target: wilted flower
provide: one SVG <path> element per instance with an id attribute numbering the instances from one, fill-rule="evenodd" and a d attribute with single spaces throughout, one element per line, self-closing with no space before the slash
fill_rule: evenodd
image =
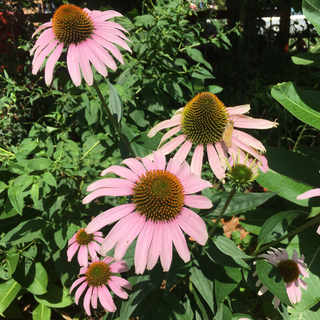
<path id="1" fill-rule="evenodd" d="M 43 24 L 36 30 L 33 36 L 42 30 L 46 29 L 37 40 L 31 52 L 34 56 L 32 63 L 33 66 L 32 73 L 36 75 L 47 56 L 48 58 L 45 64 L 45 81 L 48 86 L 52 81 L 54 67 L 65 47 L 67 48 L 67 66 L 71 79 L 77 87 L 81 84 L 81 72 L 88 85 L 93 85 L 93 75 L 90 63 L 92 63 L 95 68 L 105 78 L 108 74 L 106 67 L 116 71 L 117 67 L 109 52 L 120 62 L 124 63 L 122 56 L 118 48 L 113 44 L 116 44 L 131 52 L 125 40 L 129 41 L 126 37 L 120 30 L 127 32 L 120 24 L 110 21 L 105 21 L 115 17 L 123 16 L 119 13 L 111 10 L 102 12 L 97 10 L 91 11 L 86 8 L 82 9 L 72 4 L 64 4 L 58 8 L 53 17 L 52 21 Z"/>
<path id="2" fill-rule="evenodd" d="M 262 158 L 258 150 L 265 153 L 265 149 L 260 141 L 245 133 L 233 128 L 266 129 L 276 127 L 278 123 L 262 119 L 256 119 L 242 115 L 250 110 L 250 105 L 244 105 L 226 108 L 222 102 L 213 94 L 208 92 L 204 92 L 199 94 L 186 104 L 186 106 L 178 110 L 170 120 L 166 120 L 159 123 L 149 131 L 148 137 L 152 137 L 159 131 L 163 129 L 173 127 L 161 138 L 160 145 L 169 138 L 179 133 L 182 133 L 159 148 L 164 154 L 168 154 L 181 145 L 181 146 L 173 158 L 181 162 L 185 160 L 193 145 L 196 145 L 191 162 L 191 171 L 201 177 L 204 149 L 206 146 L 208 159 L 210 165 L 215 175 L 221 180 L 225 177 L 226 161 L 229 158 L 227 153 L 237 155 L 240 148 L 243 152 L 239 154 L 244 162 L 245 156 L 244 152 L 248 153 L 261 162 L 267 160 Z"/>
<path id="3" fill-rule="evenodd" d="M 116 261 L 122 259 L 126 251 L 134 239 L 138 236 L 135 252 L 135 266 L 137 274 L 143 273 L 146 267 L 151 270 L 155 265 L 159 257 L 164 271 L 169 271 L 172 260 L 172 243 L 181 257 L 185 262 L 190 261 L 190 253 L 182 230 L 192 237 L 201 245 L 205 245 L 208 235 L 205 224 L 201 217 L 185 206 L 196 208 L 212 208 L 212 202 L 204 196 L 191 194 L 212 186 L 210 182 L 206 181 L 191 173 L 189 165 L 184 161 L 181 165 L 176 161 L 171 159 L 166 167 L 166 159 L 161 150 L 153 153 L 154 159 L 153 163 L 149 158 L 142 158 L 141 162 L 134 158 L 126 159 L 122 162 L 130 168 L 113 165 L 105 170 L 100 174 L 115 173 L 124 179 L 108 178 L 96 181 L 89 186 L 87 190 L 93 192 L 83 199 L 84 204 L 102 196 L 132 196 L 130 203 L 118 206 L 104 212 L 92 220 L 85 229 L 87 233 L 93 233 L 105 226 L 119 220 L 106 237 L 99 252 L 104 255 L 115 246 L 114 256 Z"/>
<path id="4" fill-rule="evenodd" d="M 80 269 L 79 278 L 71 285 L 70 294 L 74 288 L 80 285 L 75 294 L 75 301 L 78 305 L 80 297 L 84 292 L 87 289 L 84 299 L 84 308 L 87 314 L 91 316 L 90 305 L 91 301 L 92 308 L 96 309 L 98 297 L 103 308 L 110 312 L 117 310 L 109 290 L 106 285 L 118 296 L 123 299 L 128 299 L 128 294 L 123 288 L 130 290 L 132 289 L 131 284 L 126 280 L 120 277 L 111 274 L 126 272 L 129 268 L 124 260 L 110 264 L 114 259 L 110 257 L 107 257 L 100 261 L 99 258 L 94 258 L 88 267 L 84 267 Z"/>
<path id="5" fill-rule="evenodd" d="M 299 277 L 300 275 L 307 278 L 309 277 L 308 273 L 306 270 L 307 266 L 304 262 L 304 257 L 302 254 L 299 259 L 296 250 L 293 251 L 292 259 L 289 259 L 289 256 L 286 250 L 282 248 L 277 249 L 271 248 L 274 251 L 269 251 L 268 250 L 266 254 L 262 254 L 257 257 L 263 258 L 270 263 L 276 267 L 277 267 L 281 274 L 286 285 L 286 289 L 290 302 L 293 304 L 299 303 L 301 300 L 301 292 L 300 285 L 303 289 L 307 290 L 307 283 Z M 274 307 L 278 308 L 280 301 L 275 295 L 274 298 Z M 262 286 L 260 289 L 258 294 L 261 295 L 267 291 L 266 287 Z M 256 284 L 257 288 L 261 283 L 259 279 Z M 256 272 L 253 274 L 256 275 Z"/>
<path id="6" fill-rule="evenodd" d="M 78 261 L 80 266 L 88 267 L 88 252 L 92 260 L 97 257 L 97 253 L 100 248 L 100 244 L 98 244 L 103 242 L 102 232 L 96 232 L 89 234 L 83 228 L 74 234 L 74 236 L 70 239 L 68 243 L 69 247 L 67 251 L 68 261 L 70 262 L 75 254 L 79 248 L 78 257 Z"/>

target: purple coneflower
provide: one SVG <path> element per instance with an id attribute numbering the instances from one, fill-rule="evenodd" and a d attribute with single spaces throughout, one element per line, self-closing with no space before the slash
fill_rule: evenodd
<path id="1" fill-rule="evenodd" d="M 47 85 L 51 84 L 53 76 L 53 69 L 61 54 L 63 49 L 67 47 L 67 67 L 72 80 L 76 86 L 80 86 L 81 82 L 81 72 L 88 85 L 93 85 L 93 75 L 90 63 L 92 63 L 95 68 L 105 78 L 108 74 L 106 66 L 113 70 L 117 69 L 116 63 L 109 52 L 121 63 L 124 63 L 122 56 L 118 48 L 113 44 L 116 44 L 131 52 L 125 40 L 129 41 L 121 31 L 127 32 L 120 24 L 110 21 L 105 21 L 115 17 L 123 16 L 119 13 L 111 10 L 101 12 L 96 10 L 92 11 L 86 8 L 82 9 L 72 4 L 64 4 L 57 9 L 53 16 L 52 21 L 43 24 L 36 30 L 33 36 L 42 30 L 46 29 L 37 40 L 31 52 L 34 56 L 32 63 L 33 66 L 32 73 L 36 75 L 47 56 L 48 58 L 45 64 L 45 81 Z"/>
<path id="2" fill-rule="evenodd" d="M 226 162 L 228 158 L 228 154 L 237 156 L 239 148 L 241 150 L 240 155 L 243 162 L 247 152 L 261 162 L 265 167 L 267 159 L 263 159 L 258 151 L 265 152 L 265 149 L 261 142 L 248 134 L 233 128 L 266 129 L 276 127 L 278 123 L 262 119 L 256 119 L 243 115 L 250 110 L 250 105 L 244 105 L 233 107 L 226 107 L 214 94 L 207 92 L 199 94 L 187 103 L 185 107 L 179 109 L 170 120 L 166 120 L 159 123 L 147 133 L 149 137 L 153 137 L 157 132 L 163 129 L 173 127 L 161 138 L 160 145 L 169 138 L 179 133 L 180 134 L 159 148 L 164 154 L 168 154 L 181 145 L 181 146 L 173 158 L 181 162 L 185 160 L 193 145 L 196 145 L 192 158 L 190 171 L 201 177 L 204 149 L 206 148 L 209 163 L 215 175 L 221 180 L 225 177 Z"/>
<path id="3" fill-rule="evenodd" d="M 172 260 L 172 245 L 174 245 L 181 258 L 186 262 L 190 260 L 190 254 L 183 231 L 189 235 L 201 245 L 205 245 L 208 237 L 205 223 L 198 214 L 186 207 L 205 209 L 213 207 L 211 201 L 202 195 L 191 195 L 213 185 L 209 182 L 191 173 L 189 165 L 185 162 L 181 164 L 171 158 L 166 167 L 166 159 L 161 150 L 153 153 L 154 161 L 142 157 L 141 162 L 133 158 L 127 159 L 122 162 L 129 168 L 113 165 L 105 170 L 100 174 L 115 173 L 122 178 L 108 178 L 96 181 L 89 186 L 87 190 L 93 192 L 83 199 L 84 204 L 102 196 L 131 196 L 130 203 L 118 206 L 102 213 L 91 221 L 85 229 L 87 233 L 92 233 L 111 223 L 118 221 L 106 237 L 100 249 L 100 254 L 105 255 L 115 246 L 114 256 L 116 261 L 121 260 L 134 239 L 138 236 L 135 251 L 135 266 L 137 274 L 142 274 L 147 266 L 150 271 L 155 265 L 159 257 L 164 271 L 169 271 Z"/>
<path id="4" fill-rule="evenodd" d="M 298 276 L 302 276 L 308 278 L 309 276 L 306 270 L 307 266 L 304 262 L 304 257 L 302 254 L 299 259 L 296 250 L 293 251 L 292 259 L 289 259 L 289 256 L 286 250 L 282 248 L 277 249 L 271 248 L 274 251 L 268 250 L 266 254 L 262 254 L 257 257 L 263 258 L 270 263 L 276 267 L 277 267 L 281 274 L 286 285 L 286 289 L 289 299 L 292 304 L 300 303 L 302 294 L 301 292 L 300 285 L 303 289 L 307 290 L 307 283 Z M 274 298 L 274 307 L 278 308 L 280 301 L 275 295 Z M 261 295 L 269 289 L 263 286 L 260 289 L 258 294 Z M 259 286 L 262 281 L 258 280 L 255 286 Z M 256 275 L 256 272 L 253 274 Z"/>
<path id="5" fill-rule="evenodd" d="M 76 291 L 75 296 L 76 305 L 79 303 L 79 299 L 86 289 L 88 289 L 84 297 L 84 308 L 87 314 L 91 316 L 90 305 L 90 301 L 93 309 L 97 309 L 97 302 L 98 298 L 103 308 L 110 312 L 117 310 L 109 290 L 106 285 L 118 296 L 123 299 L 128 299 L 128 294 L 123 288 L 130 290 L 132 289 L 131 284 L 126 280 L 120 277 L 111 274 L 125 272 L 129 269 L 125 261 L 120 261 L 110 264 L 114 259 L 110 257 L 107 257 L 100 261 L 99 258 L 94 258 L 88 267 L 82 267 L 79 274 L 80 278 L 73 283 L 70 290 L 70 294 L 76 286 L 80 285 Z"/>
<path id="6" fill-rule="evenodd" d="M 100 248 L 100 244 L 98 244 L 103 242 L 102 232 L 96 232 L 89 234 L 83 228 L 74 234 L 74 236 L 70 239 L 68 243 L 69 247 L 67 251 L 67 255 L 69 263 L 79 248 L 78 257 L 78 261 L 80 266 L 88 267 L 88 252 L 92 260 L 97 257 L 97 253 Z"/>

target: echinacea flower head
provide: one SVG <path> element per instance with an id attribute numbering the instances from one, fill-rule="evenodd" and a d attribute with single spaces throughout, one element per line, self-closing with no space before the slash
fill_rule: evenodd
<path id="1" fill-rule="evenodd" d="M 250 105 L 244 105 L 233 107 L 226 107 L 214 94 L 207 92 L 199 94 L 187 103 L 186 106 L 178 110 L 170 120 L 166 120 L 159 123 L 147 133 L 149 137 L 153 137 L 157 132 L 163 129 L 173 127 L 162 138 L 160 142 L 161 147 L 159 148 L 164 154 L 168 154 L 181 145 L 173 159 L 177 160 L 181 162 L 185 160 L 193 145 L 195 145 L 191 163 L 191 171 L 201 177 L 204 149 L 206 148 L 209 163 L 215 175 L 221 180 L 225 177 L 226 161 L 228 154 L 233 154 L 237 155 L 240 148 L 241 152 L 240 155 L 243 161 L 246 157 L 245 152 L 250 154 L 259 161 L 264 161 L 258 151 L 265 152 L 265 149 L 262 143 L 248 134 L 233 128 L 263 129 L 267 129 L 278 126 L 278 123 L 262 119 L 256 119 L 243 115 L 250 110 Z M 161 144 L 178 133 L 179 135 L 163 145 Z"/>
<path id="2" fill-rule="evenodd" d="M 229 170 L 227 174 L 226 174 L 230 179 L 231 184 L 238 187 L 242 189 L 247 188 L 256 178 L 259 174 L 258 171 L 258 167 L 260 167 L 261 163 L 257 163 L 256 159 L 249 159 L 249 154 L 247 154 L 243 164 L 240 159 L 240 148 L 238 151 L 238 156 L 235 160 L 234 153 L 226 164 L 227 164 Z"/>
<path id="3" fill-rule="evenodd" d="M 129 270 L 128 266 L 124 260 L 116 262 L 111 257 L 107 257 L 100 261 L 97 256 L 87 267 L 83 267 L 80 269 L 79 278 L 71 285 L 70 294 L 74 288 L 80 285 L 76 291 L 75 296 L 75 300 L 76 304 L 79 304 L 79 299 L 86 289 L 88 289 L 84 297 L 83 307 L 88 315 L 91 315 L 90 304 L 91 303 L 93 309 L 97 308 L 98 297 L 103 308 L 110 312 L 115 312 L 116 308 L 108 287 L 118 296 L 123 299 L 128 299 L 128 293 L 123 288 L 130 290 L 133 288 L 127 280 L 112 274 L 125 272 Z"/>
<path id="4" fill-rule="evenodd" d="M 302 255 L 298 258 L 297 250 L 293 250 L 292 258 L 290 259 L 288 254 L 286 250 L 282 248 L 276 249 L 271 247 L 272 251 L 267 251 L 267 254 L 262 254 L 257 257 L 264 258 L 268 262 L 277 267 L 281 274 L 286 285 L 286 289 L 290 302 L 293 304 L 300 303 L 302 294 L 300 287 L 307 290 L 307 284 L 300 276 L 308 278 L 309 276 L 306 270 L 307 266 L 304 262 L 304 256 Z M 274 297 L 274 307 L 278 308 L 280 301 L 277 297 Z M 261 295 L 268 290 L 263 286 L 258 293 Z M 258 280 L 255 286 L 259 286 L 262 282 Z"/>
<path id="5" fill-rule="evenodd" d="M 67 47 L 67 54 L 66 61 L 69 74 L 76 87 L 81 85 L 81 73 L 88 85 L 93 85 L 93 75 L 90 62 L 100 74 L 105 77 L 108 75 L 106 67 L 116 71 L 117 66 L 110 53 L 121 63 L 124 63 L 123 58 L 119 50 L 115 45 L 116 44 L 131 52 L 130 48 L 124 40 L 128 40 L 122 31 L 127 32 L 120 24 L 112 21 L 106 21 L 112 18 L 122 16 L 120 13 L 110 10 L 101 12 L 96 10 L 91 11 L 86 8 L 82 9 L 72 4 L 64 4 L 56 10 L 51 21 L 43 24 L 36 30 L 33 36 L 42 30 L 46 29 L 39 37 L 31 51 L 31 55 L 34 53 L 32 74 L 36 74 L 39 71 L 47 56 L 48 58 L 45 64 L 45 81 L 47 85 L 51 84 L 55 65 L 61 55 L 63 49 Z"/>
<path id="6" fill-rule="evenodd" d="M 190 260 L 190 254 L 183 231 L 189 235 L 201 245 L 205 245 L 208 237 L 205 223 L 198 214 L 186 207 L 188 206 L 201 209 L 211 208 L 212 204 L 209 199 L 201 195 L 191 195 L 213 185 L 209 182 L 191 173 L 189 165 L 184 161 L 181 165 L 177 160 L 170 159 L 167 165 L 165 155 L 160 151 L 153 153 L 154 161 L 146 157 L 139 160 L 132 158 L 126 159 L 122 162 L 129 168 L 114 165 L 101 172 L 102 176 L 108 173 L 115 173 L 122 178 L 108 178 L 97 181 L 88 186 L 87 190 L 92 192 L 82 200 L 84 204 L 102 196 L 131 196 L 130 202 L 105 211 L 91 221 L 85 229 L 87 233 L 92 233 L 111 223 L 118 221 L 107 235 L 101 246 L 100 253 L 104 256 L 115 246 L 114 256 L 116 261 L 121 260 L 134 239 L 138 236 L 134 255 L 136 274 L 143 273 L 146 267 L 150 270 L 155 266 L 159 257 L 164 271 L 169 271 L 172 259 L 173 244 L 181 258 L 186 262 Z"/>
<path id="7" fill-rule="evenodd" d="M 78 251 L 78 261 L 80 266 L 88 267 L 88 255 L 93 259 L 97 257 L 97 253 L 100 249 L 100 245 L 103 241 L 102 232 L 96 232 L 89 234 L 83 228 L 75 233 L 73 237 L 68 242 L 69 247 L 67 253 L 68 261 L 70 262 L 77 251 Z"/>

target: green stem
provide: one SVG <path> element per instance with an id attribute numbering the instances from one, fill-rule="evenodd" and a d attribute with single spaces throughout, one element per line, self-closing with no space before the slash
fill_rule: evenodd
<path id="1" fill-rule="evenodd" d="M 121 130 L 118 124 L 115 120 L 113 116 L 110 111 L 110 110 L 105 101 L 98 86 L 98 85 L 94 79 L 93 81 L 93 86 L 95 89 L 99 97 L 101 102 L 105 109 L 108 115 L 108 116 L 119 135 L 120 138 L 123 142 L 133 157 L 137 157 L 136 156 L 126 138 L 122 135 Z"/>
<path id="2" fill-rule="evenodd" d="M 14 156 L 14 154 L 4 149 L 0 148 L 0 150 L 12 156 Z"/>
<path id="3" fill-rule="evenodd" d="M 234 186 L 229 195 L 220 213 L 213 226 L 209 232 L 209 237 L 211 236 L 220 222 L 221 219 L 226 210 L 230 203 L 238 188 L 237 186 Z"/>
<path id="4" fill-rule="evenodd" d="M 294 152 L 297 147 L 303 133 L 307 125 L 305 122 L 303 129 L 302 127 L 302 129 L 298 138 L 294 146 L 293 150 Z"/>
<path id="5" fill-rule="evenodd" d="M 283 236 L 275 241 L 272 242 L 256 251 L 251 255 L 252 257 L 256 256 L 261 253 L 273 246 L 274 246 L 284 240 L 295 235 L 296 234 L 305 229 L 308 228 L 316 223 L 319 223 L 320 221 L 320 213 L 319 215 L 305 224 L 288 233 L 288 234 Z"/>

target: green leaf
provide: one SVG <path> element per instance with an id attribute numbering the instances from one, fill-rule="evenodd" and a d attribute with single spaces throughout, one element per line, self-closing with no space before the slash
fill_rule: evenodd
<path id="1" fill-rule="evenodd" d="M 11 278 L 13 273 L 14 273 L 18 264 L 20 256 L 20 254 L 15 252 L 10 252 L 9 254 L 8 252 L 6 264 L 8 271 L 8 278 Z"/>
<path id="2" fill-rule="evenodd" d="M 29 160 L 26 165 L 28 168 L 34 171 L 37 170 L 43 170 L 49 168 L 52 163 L 52 161 L 46 158 L 35 158 L 30 160 Z"/>
<path id="3" fill-rule="evenodd" d="M 224 216 L 231 216 L 251 210 L 259 206 L 277 194 L 273 193 L 249 193 L 237 192 L 232 199 L 227 209 L 224 214 Z M 211 190 L 207 189 L 205 196 L 209 197 L 213 204 L 213 208 L 212 208 L 203 212 L 209 211 L 209 213 L 203 215 L 207 218 L 216 218 L 224 206 L 226 201 L 229 196 L 229 192 L 220 192 L 212 195 Z"/>
<path id="4" fill-rule="evenodd" d="M 45 172 L 43 175 L 43 178 L 44 182 L 45 182 L 49 185 L 54 187 L 57 188 L 57 184 L 56 180 L 53 175 L 49 172 Z"/>
<path id="5" fill-rule="evenodd" d="M 0 181 L 0 193 L 4 191 L 7 187 L 6 183 L 2 181 Z"/>
<path id="6" fill-rule="evenodd" d="M 295 56 L 292 57 L 292 60 L 295 64 L 300 65 L 306 65 L 314 67 L 320 68 L 320 53 L 300 53 Z"/>
<path id="7" fill-rule="evenodd" d="M 85 118 L 89 126 L 96 123 L 97 122 L 99 117 L 100 102 L 97 98 L 96 100 L 91 100 L 89 105 L 85 108 Z"/>
<path id="8" fill-rule="evenodd" d="M 233 241 L 228 238 L 224 236 L 219 236 L 213 239 L 214 244 L 218 247 L 219 250 L 225 254 L 230 256 L 234 258 L 249 258 L 251 257 L 247 255 L 237 247 Z"/>
<path id="9" fill-rule="evenodd" d="M 192 59 L 197 62 L 202 63 L 210 70 L 212 71 L 212 67 L 203 57 L 202 52 L 197 49 L 195 49 L 189 46 L 186 46 L 186 51 L 187 53 L 191 58 Z"/>
<path id="10" fill-rule="evenodd" d="M 223 266 L 216 264 L 214 267 L 214 287 L 215 295 L 218 306 L 222 304 L 223 302 L 228 296 L 238 285 L 242 278 L 241 270 L 238 268 L 223 267 Z"/>
<path id="11" fill-rule="evenodd" d="M 121 307 L 120 314 L 120 320 L 127 320 L 131 315 L 138 305 L 148 294 L 152 292 L 159 287 L 164 277 L 161 266 L 158 263 L 153 269 L 149 271 L 145 271 L 143 275 L 135 275 L 128 278 L 128 280 L 132 286 L 132 291 L 130 295 L 128 300 L 123 302 Z"/>
<path id="12" fill-rule="evenodd" d="M 15 298 L 18 294 L 21 288 L 21 285 L 13 279 L 10 280 L 0 284 L 0 314 L 3 313 Z"/>
<path id="13" fill-rule="evenodd" d="M 24 203 L 22 195 L 22 188 L 20 187 L 10 186 L 8 190 L 8 196 L 10 201 L 12 205 L 21 216 L 23 211 L 24 205 Z"/>
<path id="14" fill-rule="evenodd" d="M 320 206 L 320 201 L 317 197 L 304 200 L 297 200 L 296 197 L 306 191 L 319 186 L 319 164 L 310 158 L 298 153 L 279 148 L 271 147 L 267 147 L 267 155 L 269 167 L 269 170 L 265 173 L 260 172 L 259 176 L 256 178 L 257 182 L 270 191 L 276 192 L 280 196 L 297 204 L 303 206 Z"/>
<path id="15" fill-rule="evenodd" d="M 118 92 L 114 86 L 108 81 L 109 91 L 109 108 L 113 116 L 116 115 L 117 121 L 119 124 L 121 120 L 123 115 L 123 106 L 122 101 Z"/>
<path id="16" fill-rule="evenodd" d="M 320 91 L 310 90 L 304 90 L 296 88 L 292 82 L 287 82 L 280 84 L 273 87 L 271 91 L 271 95 L 298 119 L 320 130 L 320 106 L 319 102 L 320 98 Z"/>
<path id="17" fill-rule="evenodd" d="M 320 23 L 319 19 L 320 15 L 320 4 L 318 0 L 303 0 L 302 5 L 303 14 L 304 14 L 309 21 L 313 24 L 319 35 L 320 35 Z"/>
<path id="18" fill-rule="evenodd" d="M 35 207 L 38 207 L 39 195 L 39 185 L 38 183 L 34 183 L 32 186 L 31 190 L 30 195 L 35 205 Z"/>
<path id="19" fill-rule="evenodd" d="M 73 302 L 68 290 L 66 288 L 62 288 L 53 283 L 49 282 L 47 288 L 47 293 L 46 293 L 42 295 L 34 295 L 35 300 L 39 303 L 44 305 L 48 307 L 59 308 L 63 308 L 71 305 Z"/>
<path id="20" fill-rule="evenodd" d="M 46 293 L 47 292 L 48 278 L 47 273 L 45 269 L 40 262 L 35 262 L 37 263 L 32 263 L 32 264 L 27 274 L 25 274 L 25 270 L 23 266 L 20 264 L 13 277 L 17 281 L 25 288 L 30 292 L 36 295 L 41 295 Z"/>
<path id="21" fill-rule="evenodd" d="M 0 245 L 2 245 L 6 246 L 6 244 L 10 243 L 13 245 L 19 244 L 24 242 L 28 242 L 33 240 L 39 238 L 42 233 L 42 227 L 46 226 L 45 225 L 45 221 L 40 218 L 35 218 L 25 221 L 21 222 L 18 226 L 13 229 L 10 230 L 0 241 Z"/>
<path id="22" fill-rule="evenodd" d="M 271 217 L 262 225 L 260 233 L 258 238 L 258 242 L 257 249 L 263 244 L 271 242 L 283 236 L 293 220 L 294 219 L 299 216 L 299 213 L 306 214 L 306 212 L 295 210 L 281 212 Z"/>
<path id="23" fill-rule="evenodd" d="M 256 269 L 258 277 L 264 286 L 273 294 L 278 297 L 281 301 L 289 306 L 292 306 L 288 297 L 283 279 L 281 274 L 277 267 L 274 266 L 268 262 L 264 260 L 257 260 L 256 265 Z"/>
<path id="24" fill-rule="evenodd" d="M 212 311 L 214 311 L 214 298 L 213 294 L 214 290 L 212 281 L 206 277 L 201 269 L 201 266 L 193 266 L 190 270 L 191 276 L 190 274 L 190 278 L 193 283 L 201 295 L 207 303 Z"/>
<path id="25" fill-rule="evenodd" d="M 51 318 L 51 308 L 48 307 L 42 304 L 38 304 L 38 306 L 33 310 L 32 315 L 33 320 L 40 320 L 38 319 L 45 320 L 50 320 Z"/>

